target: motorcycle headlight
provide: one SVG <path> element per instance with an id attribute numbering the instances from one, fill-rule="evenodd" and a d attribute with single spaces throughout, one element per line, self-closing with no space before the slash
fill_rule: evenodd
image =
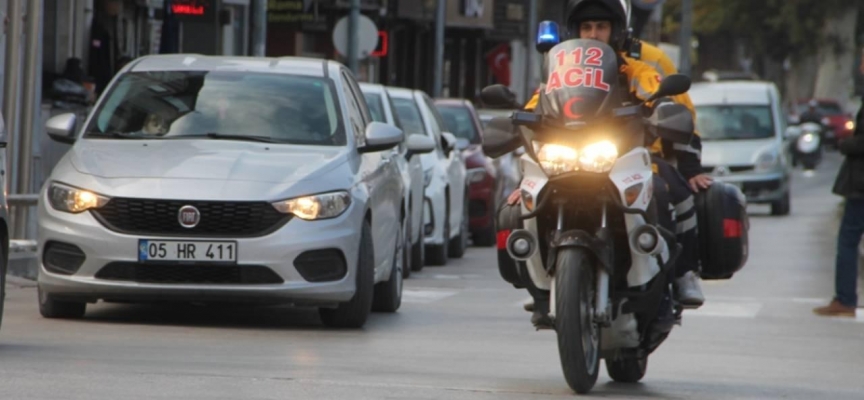
<path id="1" fill-rule="evenodd" d="M 88 210 L 103 207 L 111 199 L 87 190 L 75 188 L 57 183 L 53 183 L 50 187 L 48 193 L 48 199 L 51 206 L 57 210 L 70 213 L 80 213 Z"/>
<path id="2" fill-rule="evenodd" d="M 587 146 L 580 152 L 579 159 L 579 163 L 580 167 L 583 171 L 601 173 L 610 171 L 618 157 L 618 153 L 617 146 L 613 143 L 609 141 L 601 141 Z"/>
<path id="3" fill-rule="evenodd" d="M 287 200 L 271 203 L 278 211 L 287 214 L 292 214 L 304 220 L 317 220 L 333 218 L 337 217 L 346 211 L 351 202 L 350 196 L 346 191 L 335 192 L 295 198 Z"/>
<path id="4" fill-rule="evenodd" d="M 802 153 L 811 153 L 817 150 L 819 146 L 819 136 L 813 133 L 805 133 L 798 138 L 796 144 L 798 151 Z"/>
<path id="5" fill-rule="evenodd" d="M 770 170 L 774 168 L 778 165 L 779 161 L 779 155 L 775 150 L 770 150 L 762 153 L 757 158 L 755 167 L 757 171 L 763 171 Z"/>
<path id="6" fill-rule="evenodd" d="M 852 121 L 847 121 L 845 124 L 846 131 L 847 130 L 854 130 L 855 126 L 855 123 Z"/>
<path id="7" fill-rule="evenodd" d="M 538 160 L 546 173 L 552 176 L 574 171 L 578 168 L 579 159 L 577 150 L 567 146 L 552 144 L 543 144 L 537 153 Z"/>

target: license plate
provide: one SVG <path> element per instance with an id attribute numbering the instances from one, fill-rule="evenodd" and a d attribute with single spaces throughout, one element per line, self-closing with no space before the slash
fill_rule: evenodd
<path id="1" fill-rule="evenodd" d="M 236 242 L 230 241 L 178 241 L 156 240 L 139 240 L 138 251 L 138 258 L 140 262 L 156 261 L 233 263 L 237 261 L 238 246 Z"/>

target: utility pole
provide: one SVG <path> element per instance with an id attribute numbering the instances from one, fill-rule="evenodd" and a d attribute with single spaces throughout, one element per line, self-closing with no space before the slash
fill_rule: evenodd
<path id="1" fill-rule="evenodd" d="M 348 66 L 355 74 L 359 74 L 358 50 L 359 44 L 358 45 L 359 27 L 360 5 L 360 0 L 351 0 L 351 7 L 350 11 L 348 35 Z"/>
<path id="2" fill-rule="evenodd" d="M 43 0 L 28 0 L 28 6 L 26 16 L 26 38 L 24 80 L 22 129 L 18 131 L 18 182 L 17 186 L 19 194 L 30 194 L 32 190 L 32 141 L 38 116 L 37 111 L 40 107 L 38 87 L 42 69 L 40 64 L 42 23 L 42 6 Z M 14 238 L 27 238 L 28 208 L 24 205 L 16 207 Z"/>
<path id="3" fill-rule="evenodd" d="M 443 73 L 445 26 L 446 12 L 446 0 L 437 0 L 435 23 L 435 44 L 433 80 L 433 97 L 437 98 L 441 97 L 443 88 Z"/>
<path id="4" fill-rule="evenodd" d="M 258 57 L 262 57 L 266 56 L 267 19 L 267 0 L 254 0 L 254 10 L 252 48 L 252 55 Z"/>
<path id="5" fill-rule="evenodd" d="M 6 36 L 6 50 L 4 72 L 4 99 L 3 112 L 7 133 L 8 153 L 7 165 L 2 167 L 6 170 L 7 182 L 7 193 L 17 193 L 15 181 L 14 174 L 10 173 L 13 169 L 16 154 L 15 145 L 18 141 L 19 121 L 18 115 L 20 72 L 20 46 L 22 30 L 21 11 L 21 0 L 8 0 L 7 9 L 8 26 Z"/>
<path id="6" fill-rule="evenodd" d="M 526 53 L 525 60 L 526 64 L 525 73 L 525 101 L 531 98 L 534 88 L 533 81 L 535 68 L 537 63 L 535 61 L 537 53 L 534 46 L 538 23 L 537 0 L 529 0 L 528 25 L 526 41 Z"/>
<path id="7" fill-rule="evenodd" d="M 680 37 L 680 65 L 679 69 L 680 73 L 687 75 L 691 75 L 691 49 L 693 21 L 693 4 L 692 0 L 682 0 L 682 17 Z"/>

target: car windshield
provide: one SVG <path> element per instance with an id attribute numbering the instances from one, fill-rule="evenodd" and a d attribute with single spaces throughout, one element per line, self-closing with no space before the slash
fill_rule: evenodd
<path id="1" fill-rule="evenodd" d="M 826 102 L 820 101 L 816 109 L 821 114 L 825 116 L 834 115 L 839 115 L 843 114 L 843 111 L 839 105 L 835 103 L 830 102 Z M 798 114 L 803 114 L 809 110 L 809 103 L 798 103 L 797 108 Z"/>
<path id="2" fill-rule="evenodd" d="M 444 120 L 448 130 L 458 138 L 462 138 L 467 140 L 471 143 L 480 143 L 481 139 L 473 120 L 473 117 L 468 108 L 459 106 L 444 106 L 440 105 L 436 107 Z"/>
<path id="3" fill-rule="evenodd" d="M 403 130 L 407 135 L 414 134 L 427 134 L 419 109 L 414 101 L 410 99 L 398 98 L 392 98 L 393 105 L 400 121 L 404 129 Z"/>
<path id="4" fill-rule="evenodd" d="M 347 144 L 335 89 L 331 81 L 323 78 L 280 74 L 219 71 L 160 71 L 128 73 L 119 78 L 87 128 L 85 137 L 96 138 L 103 137 L 137 139 L 177 139 L 195 137 L 234 140 L 250 140 L 278 143 L 339 146 Z"/>
<path id="5" fill-rule="evenodd" d="M 770 107 L 754 105 L 715 105 L 711 106 L 696 106 L 696 112 L 697 118 L 696 125 L 703 141 L 720 140 L 741 140 L 770 138 L 774 136 L 774 125 Z"/>
<path id="6" fill-rule="evenodd" d="M 385 116 L 382 97 L 380 94 L 368 93 L 364 93 L 364 96 L 369 107 L 370 112 L 372 116 L 373 121 L 380 122 L 387 122 Z"/>

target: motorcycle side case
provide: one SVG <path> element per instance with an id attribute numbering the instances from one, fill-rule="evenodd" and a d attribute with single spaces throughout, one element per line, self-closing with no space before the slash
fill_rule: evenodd
<path id="1" fill-rule="evenodd" d="M 738 187 L 721 182 L 715 181 L 707 190 L 701 191 L 695 196 L 697 214 L 701 264 L 702 264 L 701 277 L 705 280 L 724 280 L 729 279 L 746 265 L 749 253 L 749 241 L 748 237 L 749 219 L 746 208 L 746 198 Z"/>
<path id="2" fill-rule="evenodd" d="M 501 277 L 506 281 L 518 289 L 525 288 L 520 271 L 520 267 L 524 272 L 525 268 L 520 266 L 521 263 L 513 259 L 508 253 L 506 247 L 507 240 L 513 230 L 524 228 L 523 220 L 520 219 L 521 213 L 521 204 L 509 205 L 505 203 L 498 209 L 497 222 L 497 248 L 498 266 Z"/>

